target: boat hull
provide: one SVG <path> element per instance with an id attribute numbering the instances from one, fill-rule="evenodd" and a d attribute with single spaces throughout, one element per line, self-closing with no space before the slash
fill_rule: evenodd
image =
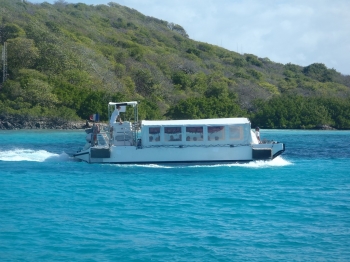
<path id="1" fill-rule="evenodd" d="M 90 163 L 105 163 L 128 164 L 140 164 L 163 163 L 216 163 L 229 162 L 233 163 L 238 162 L 247 162 L 257 160 L 270 160 L 284 152 L 285 148 L 283 143 L 275 143 L 273 144 L 266 144 L 235 146 L 221 146 L 199 147 L 157 147 L 139 148 L 132 146 L 112 146 L 109 148 L 101 148 L 98 150 L 109 150 L 109 155 L 104 152 L 100 154 L 91 151 L 96 149 L 90 148 L 75 154 L 74 157 L 83 161 Z M 258 152 L 259 154 L 254 154 L 254 152 Z"/>

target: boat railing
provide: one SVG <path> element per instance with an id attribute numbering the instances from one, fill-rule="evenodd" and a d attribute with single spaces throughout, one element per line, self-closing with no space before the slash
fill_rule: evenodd
<path id="1" fill-rule="evenodd" d="M 110 127 L 108 131 L 110 139 L 110 146 L 114 145 L 115 146 L 131 146 L 135 144 L 136 142 L 134 127 L 133 127 L 132 123 L 128 122 L 129 121 L 125 121 L 121 124 L 117 123 Z"/>
<path id="2" fill-rule="evenodd" d="M 108 125 L 104 125 L 101 127 L 101 131 L 108 133 L 109 133 L 110 127 Z"/>
<path id="3" fill-rule="evenodd" d="M 141 122 L 133 122 L 132 125 L 133 130 L 137 131 L 141 130 Z"/>
<path id="4" fill-rule="evenodd" d="M 260 141 L 262 142 L 259 144 L 274 144 L 278 142 L 271 140 L 264 139 Z"/>

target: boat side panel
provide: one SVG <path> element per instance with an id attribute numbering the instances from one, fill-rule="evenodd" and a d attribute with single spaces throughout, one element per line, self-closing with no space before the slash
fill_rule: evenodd
<path id="1" fill-rule="evenodd" d="M 252 161 L 252 150 L 250 146 L 245 146 L 243 147 L 214 147 L 210 148 L 206 147 L 195 147 L 191 148 L 171 147 L 148 148 L 138 149 L 134 147 L 111 147 L 111 159 L 104 158 L 102 162 L 117 163 L 140 163 L 183 162 L 209 162 L 232 161 Z M 101 162 L 101 160 L 97 162 Z"/>
<path id="2" fill-rule="evenodd" d="M 90 149 L 86 149 L 88 150 L 81 151 L 73 155 L 74 158 L 80 160 L 87 162 L 90 162 Z"/>
<path id="3" fill-rule="evenodd" d="M 141 149 L 131 146 L 112 146 L 110 150 L 111 153 L 109 158 L 90 158 L 89 150 L 84 151 L 74 155 L 75 158 L 88 162 L 95 163 L 170 163 L 219 162 L 240 162 L 253 161 L 253 149 L 262 149 L 266 148 L 271 150 L 271 159 L 272 159 L 283 153 L 285 149 L 284 144 L 280 143 L 275 144 L 262 144 L 250 146 L 230 147 L 188 147 L 184 148 L 178 147 L 168 147 L 146 148 Z"/>

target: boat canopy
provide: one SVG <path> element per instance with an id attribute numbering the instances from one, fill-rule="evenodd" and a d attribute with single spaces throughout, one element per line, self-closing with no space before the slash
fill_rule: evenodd
<path id="1" fill-rule="evenodd" d="M 108 106 L 109 105 L 110 106 L 117 105 L 122 106 L 126 106 L 126 105 L 135 107 L 138 103 L 137 101 L 132 101 L 128 102 L 109 102 Z"/>
<path id="2" fill-rule="evenodd" d="M 171 120 L 151 121 L 143 120 L 141 123 L 141 128 L 142 132 L 141 136 L 142 140 L 142 144 L 144 147 L 161 146 L 202 146 L 251 144 L 251 122 L 246 118 L 223 118 L 221 119 L 206 119 L 184 120 Z"/>
<path id="3" fill-rule="evenodd" d="M 141 124 L 143 126 L 186 126 L 199 125 L 203 126 L 214 125 L 225 125 L 250 124 L 250 123 L 249 119 L 245 118 L 221 118 L 219 119 L 205 119 L 183 120 L 154 120 L 156 121 L 143 120 Z"/>

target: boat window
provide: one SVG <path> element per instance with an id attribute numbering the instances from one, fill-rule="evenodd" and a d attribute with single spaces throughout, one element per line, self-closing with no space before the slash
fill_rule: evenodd
<path id="1" fill-rule="evenodd" d="M 203 141 L 203 127 L 198 127 L 193 126 L 195 127 L 186 127 L 186 133 L 185 138 L 186 136 L 186 141 L 190 141 L 192 142 L 199 141 Z"/>
<path id="2" fill-rule="evenodd" d="M 225 140 L 225 131 L 224 126 L 208 126 L 208 141 L 214 141 Z"/>
<path id="3" fill-rule="evenodd" d="M 242 126 L 236 126 L 232 125 L 230 126 L 229 127 L 229 139 L 232 140 L 242 140 L 243 138 L 243 130 Z"/>
<path id="4" fill-rule="evenodd" d="M 175 141 L 181 141 L 182 139 L 182 132 L 181 127 L 164 127 L 164 141 L 168 142 Z"/>
<path id="5" fill-rule="evenodd" d="M 152 143 L 159 142 L 160 140 L 160 127 L 149 127 L 149 142 Z"/>

